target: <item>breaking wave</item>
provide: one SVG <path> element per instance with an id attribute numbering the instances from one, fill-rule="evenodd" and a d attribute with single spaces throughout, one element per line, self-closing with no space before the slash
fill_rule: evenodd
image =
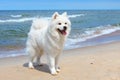
<path id="1" fill-rule="evenodd" d="M 77 33 L 74 35 L 69 37 L 67 41 L 66 40 L 65 49 L 69 49 L 74 48 L 81 47 L 81 45 L 77 45 L 73 46 L 74 44 L 85 41 L 89 39 L 90 39 L 100 36 L 104 35 L 109 34 L 118 30 L 120 30 L 120 25 L 113 26 L 111 25 L 108 25 L 104 26 L 100 26 L 93 28 L 89 28 L 84 31 L 84 33 L 80 34 L 82 33 Z"/>
<path id="2" fill-rule="evenodd" d="M 75 18 L 78 17 L 86 15 L 84 14 L 76 14 L 74 15 L 68 15 L 69 18 Z"/>
<path id="3" fill-rule="evenodd" d="M 22 15 L 9 15 L 14 18 L 18 18 L 22 17 Z"/>
<path id="4" fill-rule="evenodd" d="M 35 17 L 31 17 L 21 18 L 19 18 L 23 16 L 21 15 L 11 15 L 11 17 L 18 18 L 20 19 L 12 19 L 0 20 L 0 23 L 3 23 L 10 22 L 8 23 L 13 22 L 20 22 L 31 21 L 37 18 L 41 18 L 50 19 L 52 17 L 40 17 L 42 16 Z M 75 14 L 73 15 L 68 15 L 69 18 L 74 18 L 82 16 L 84 16 L 84 14 Z"/>
<path id="5" fill-rule="evenodd" d="M 35 17 L 31 18 L 26 18 L 14 19 L 10 19 L 4 20 L 0 20 L 0 23 L 11 22 L 21 22 L 30 21 L 36 18 L 33 18 Z"/>

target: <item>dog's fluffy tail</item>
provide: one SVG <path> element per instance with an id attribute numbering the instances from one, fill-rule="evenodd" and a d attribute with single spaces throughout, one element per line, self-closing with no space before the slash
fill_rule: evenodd
<path id="1" fill-rule="evenodd" d="M 31 30 L 38 30 L 44 27 L 47 27 L 48 25 L 48 20 L 46 19 L 40 18 L 36 18 L 38 19 L 34 19 L 31 27 Z"/>

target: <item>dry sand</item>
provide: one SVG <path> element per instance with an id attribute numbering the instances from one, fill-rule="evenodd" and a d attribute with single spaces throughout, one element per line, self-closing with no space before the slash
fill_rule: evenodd
<path id="1" fill-rule="evenodd" d="M 63 56 L 61 56 L 60 64 L 61 70 L 61 72 L 56 76 L 52 76 L 49 72 L 48 66 L 47 66 L 43 56 L 44 65 L 40 67 L 41 66 L 36 66 L 36 68 L 34 69 L 28 69 L 27 66 L 27 56 L 23 56 L 11 58 L 8 58 L 0 59 L 0 80 L 120 80 L 120 42 L 114 42 L 112 43 L 95 46 L 82 48 L 78 49 L 68 50 L 63 52 Z"/>

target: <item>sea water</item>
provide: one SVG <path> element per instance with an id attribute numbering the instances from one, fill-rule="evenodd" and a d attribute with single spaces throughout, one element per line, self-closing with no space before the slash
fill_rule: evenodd
<path id="1" fill-rule="evenodd" d="M 25 46 L 27 37 L 27 33 L 28 33 L 33 20 L 37 18 L 40 18 L 51 19 L 52 14 L 57 11 L 58 12 L 61 14 L 61 13 L 66 12 L 68 13 L 68 16 L 71 21 L 72 25 L 72 29 L 70 34 L 66 42 L 65 41 L 65 45 L 64 49 L 70 49 L 82 47 L 89 46 L 106 43 L 120 40 L 120 36 L 118 34 L 117 38 L 116 36 L 114 36 L 106 38 L 102 38 L 96 41 L 86 41 L 90 39 L 91 39 L 108 34 L 120 30 L 120 10 L 22 10 L 1 10 L 0 13 L 0 58 L 4 57 L 17 56 L 22 55 L 26 55 L 25 50 Z"/>

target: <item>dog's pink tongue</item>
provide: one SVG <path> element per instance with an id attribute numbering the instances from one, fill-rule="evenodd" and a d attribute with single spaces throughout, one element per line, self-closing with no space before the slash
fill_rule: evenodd
<path id="1" fill-rule="evenodd" d="M 68 34 L 66 32 L 66 31 L 63 30 L 62 33 L 64 35 Z"/>

